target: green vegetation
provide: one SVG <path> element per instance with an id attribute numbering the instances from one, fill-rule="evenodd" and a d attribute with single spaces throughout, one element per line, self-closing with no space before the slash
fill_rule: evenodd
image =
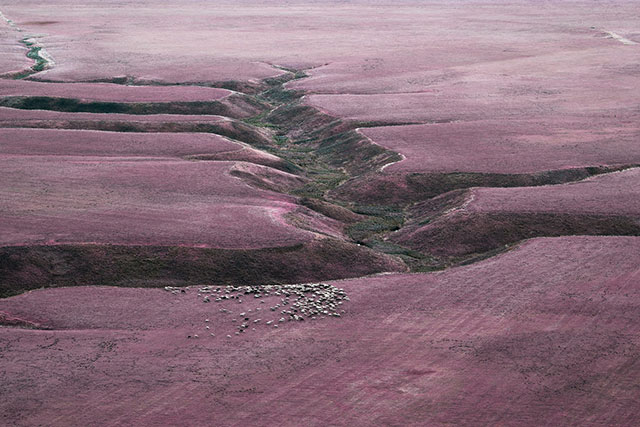
<path id="1" fill-rule="evenodd" d="M 268 114 L 268 112 L 264 112 L 257 115 L 248 118 L 242 119 L 242 122 L 252 126 L 273 129 L 278 129 L 278 126 L 272 124 L 264 120 Z"/>
<path id="2" fill-rule="evenodd" d="M 28 49 L 26 56 L 34 61 L 34 65 L 31 66 L 30 69 L 24 71 L 13 76 L 16 79 L 22 79 L 27 77 L 35 73 L 43 71 L 48 66 L 47 60 L 40 55 L 42 47 L 38 46 L 28 38 L 23 38 L 21 41 Z"/>
<path id="3" fill-rule="evenodd" d="M 389 232 L 394 231 L 400 228 L 403 222 L 401 218 L 397 219 L 392 217 L 382 216 L 374 216 L 348 227 L 347 232 L 351 239 L 352 239 L 356 242 L 366 244 L 367 240 L 373 236 Z"/>
<path id="4" fill-rule="evenodd" d="M 274 138 L 274 143 L 279 146 L 281 146 L 287 143 L 288 141 L 288 137 L 287 139 L 286 135 L 274 135 L 273 140 Z"/>
<path id="5" fill-rule="evenodd" d="M 47 62 L 40 55 L 41 47 L 36 47 L 34 46 L 30 48 L 28 54 L 27 52 L 27 57 L 35 60 L 35 64 L 31 67 L 34 72 L 39 72 L 44 70 L 46 66 Z"/>
<path id="6" fill-rule="evenodd" d="M 452 264 L 445 260 L 413 250 L 386 240 L 372 239 L 365 244 L 372 250 L 394 256 L 400 259 L 414 272 L 424 272 L 441 270 Z"/>
<path id="7" fill-rule="evenodd" d="M 398 257 L 410 265 L 432 263 L 431 259 L 415 251 L 381 240 L 385 234 L 400 228 L 405 220 L 404 209 L 379 206 L 352 206 L 348 201 L 329 198 L 328 193 L 352 177 L 375 170 L 385 164 L 400 159 L 397 154 L 376 145 L 371 144 L 361 135 L 353 130 L 357 127 L 362 127 L 363 123 L 347 123 L 324 114 L 313 108 L 300 104 L 302 93 L 284 88 L 284 83 L 299 78 L 306 77 L 304 73 L 286 69 L 288 74 L 264 81 L 267 87 L 255 97 L 259 100 L 273 106 L 272 110 L 244 120 L 246 124 L 268 129 L 273 132 L 274 145 L 264 149 L 296 165 L 309 182 L 291 191 L 291 194 L 302 197 L 306 204 L 320 210 L 330 210 L 344 209 L 350 212 L 346 234 L 351 240 L 380 252 Z"/>

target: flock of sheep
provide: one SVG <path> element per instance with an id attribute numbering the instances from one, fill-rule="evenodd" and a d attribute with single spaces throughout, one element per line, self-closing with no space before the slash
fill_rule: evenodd
<path id="1" fill-rule="evenodd" d="M 225 308 L 220 308 L 220 312 L 233 316 L 231 320 L 235 325 L 236 330 L 235 335 L 239 335 L 249 330 L 256 330 L 256 326 L 263 324 L 273 328 L 278 328 L 281 323 L 288 321 L 303 321 L 307 319 L 314 320 L 327 317 L 339 317 L 346 311 L 340 308 L 349 298 L 343 289 L 324 283 L 309 283 L 305 284 L 248 286 L 204 286 L 198 289 L 198 297 L 202 298 L 203 303 L 235 302 L 241 304 L 248 299 L 259 300 L 259 304 L 265 304 L 268 297 L 270 302 L 276 297 L 275 305 L 268 306 L 260 306 L 242 311 L 236 311 Z M 164 289 L 174 294 L 185 293 L 189 288 L 168 287 Z M 211 336 L 215 336 L 215 332 L 210 332 L 211 328 L 209 319 L 205 319 L 205 328 Z M 191 338 L 199 338 L 198 334 L 187 336 Z M 226 336 L 232 339 L 232 334 Z"/>

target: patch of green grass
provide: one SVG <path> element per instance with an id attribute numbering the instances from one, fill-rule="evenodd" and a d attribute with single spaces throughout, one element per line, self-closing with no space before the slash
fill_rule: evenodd
<path id="1" fill-rule="evenodd" d="M 409 267 L 412 272 L 426 272 L 442 270 L 452 264 L 449 260 L 443 259 L 408 248 L 394 243 L 387 240 L 381 240 L 373 238 L 366 242 L 366 246 L 377 252 L 388 254 L 400 259 Z"/>
<path id="2" fill-rule="evenodd" d="M 303 197 L 311 197 L 323 200 L 326 192 L 337 187 L 339 185 L 346 179 L 346 175 L 342 171 L 336 170 L 327 169 L 311 171 L 306 170 L 306 175 L 312 180 L 302 187 L 292 191 L 292 194 Z"/>
<path id="3" fill-rule="evenodd" d="M 375 205 L 355 205 L 352 210 L 359 214 L 371 216 L 380 216 L 403 217 L 404 215 L 403 210 L 400 208 L 395 206 Z"/>
<path id="4" fill-rule="evenodd" d="M 22 79 L 30 75 L 44 70 L 47 66 L 47 62 L 40 54 L 42 47 L 36 45 L 27 38 L 25 38 L 20 41 L 29 49 L 26 55 L 30 59 L 34 60 L 34 64 L 29 69 L 17 74 L 12 78 L 16 79 Z"/>
<path id="5" fill-rule="evenodd" d="M 280 86 L 271 88 L 263 92 L 259 96 L 260 98 L 268 102 L 278 104 L 283 104 L 293 102 L 301 97 L 301 93 L 297 91 L 284 89 Z"/>
<path id="6" fill-rule="evenodd" d="M 347 233 L 350 238 L 356 242 L 361 243 L 366 243 L 369 239 L 399 229 L 402 225 L 404 221 L 404 218 L 395 216 L 371 216 L 371 217 L 352 225 L 347 228 Z"/>
<path id="7" fill-rule="evenodd" d="M 247 118 L 240 120 L 247 124 L 252 126 L 259 127 L 274 129 L 279 129 L 279 127 L 273 124 L 266 121 L 265 120 L 267 114 L 266 112 Z"/>
<path id="8" fill-rule="evenodd" d="M 283 146 L 288 143 L 288 137 L 285 135 L 274 135 L 273 138 L 275 144 L 279 146 Z"/>
<path id="9" fill-rule="evenodd" d="M 32 47 L 27 54 L 27 57 L 34 60 L 35 64 L 31 67 L 34 72 L 39 72 L 45 69 L 47 62 L 40 55 L 41 47 Z"/>

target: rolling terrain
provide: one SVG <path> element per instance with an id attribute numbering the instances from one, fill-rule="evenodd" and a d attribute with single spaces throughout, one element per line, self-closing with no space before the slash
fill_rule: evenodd
<path id="1" fill-rule="evenodd" d="M 638 418 L 640 267 L 639 31 L 636 2 L 438 1 L 267 2 L 258 0 L 179 3 L 168 0 L 24 2 L 0 5 L 0 395 L 1 425 L 186 425 L 255 426 L 386 425 L 633 425 Z"/>

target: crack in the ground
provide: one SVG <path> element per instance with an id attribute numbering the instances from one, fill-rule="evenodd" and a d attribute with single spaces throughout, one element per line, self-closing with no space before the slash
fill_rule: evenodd
<path id="1" fill-rule="evenodd" d="M 21 71 L 6 73 L 0 76 L 2 78 L 23 79 L 48 69 L 54 68 L 55 62 L 50 54 L 45 49 L 43 45 L 38 41 L 39 35 L 27 35 L 19 41 L 28 49 L 26 56 L 34 61 L 33 65 L 27 69 Z M 0 11 L 0 16 L 11 28 L 20 33 L 24 33 L 24 30 L 17 25 L 14 21 L 10 19 Z"/>

